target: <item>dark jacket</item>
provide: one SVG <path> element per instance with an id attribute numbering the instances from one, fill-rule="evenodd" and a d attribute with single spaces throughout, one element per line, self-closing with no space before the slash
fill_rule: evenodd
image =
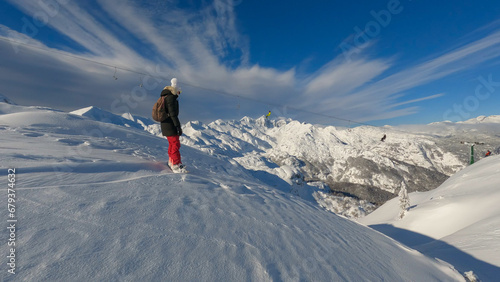
<path id="1" fill-rule="evenodd" d="M 162 136 L 173 136 L 178 135 L 178 130 L 181 126 L 180 122 L 178 118 L 179 110 L 179 105 L 177 100 L 178 96 L 172 93 L 173 87 L 168 86 L 161 92 L 161 96 L 165 98 L 165 104 L 169 117 L 161 123 Z"/>

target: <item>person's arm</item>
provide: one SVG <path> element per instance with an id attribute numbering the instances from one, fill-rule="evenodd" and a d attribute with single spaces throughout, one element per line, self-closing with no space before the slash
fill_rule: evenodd
<path id="1" fill-rule="evenodd" d="M 171 95 L 167 95 L 166 101 L 167 107 L 168 112 L 170 117 L 171 118 L 174 125 L 177 129 L 178 133 L 178 135 L 182 135 L 182 131 L 180 122 L 178 118 L 178 107 L 176 107 L 177 103 L 176 101 L 176 97 Z"/>

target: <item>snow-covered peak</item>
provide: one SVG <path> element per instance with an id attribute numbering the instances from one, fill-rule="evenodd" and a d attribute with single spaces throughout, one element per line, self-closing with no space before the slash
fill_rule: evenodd
<path id="1" fill-rule="evenodd" d="M 124 113 L 120 116 L 122 117 L 129 120 L 134 121 L 136 120 L 132 114 L 130 113 Z"/>
<path id="2" fill-rule="evenodd" d="M 500 115 L 493 115 L 491 116 L 479 116 L 476 118 L 470 119 L 463 122 L 458 122 L 460 123 L 469 124 L 488 123 L 500 123 Z"/>
<path id="3" fill-rule="evenodd" d="M 98 121 L 117 124 L 120 124 L 123 119 L 122 117 L 117 115 L 110 112 L 94 106 L 90 106 L 85 108 L 84 108 L 70 112 L 72 114 L 90 118 Z"/>
<path id="4" fill-rule="evenodd" d="M 12 100 L 8 98 L 4 95 L 0 93 L 0 103 L 5 103 L 13 105 L 17 105 L 13 102 L 12 101 Z"/>
<path id="5" fill-rule="evenodd" d="M 135 128 L 142 129 L 146 128 L 148 126 L 153 124 L 154 122 L 145 118 L 135 116 L 129 113 L 122 114 L 121 116 L 99 108 L 94 106 L 90 106 L 85 108 L 84 108 L 70 112 L 72 114 L 77 115 L 101 122 L 110 123 L 116 125 Z"/>

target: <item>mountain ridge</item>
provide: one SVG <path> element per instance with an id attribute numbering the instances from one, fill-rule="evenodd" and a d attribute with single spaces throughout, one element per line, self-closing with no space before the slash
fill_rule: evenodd
<path id="1" fill-rule="evenodd" d="M 410 192 L 431 190 L 437 187 L 451 175 L 464 167 L 469 159 L 467 147 L 458 143 L 459 138 L 469 136 L 472 124 L 450 123 L 445 122 L 405 127 L 374 127 L 362 126 L 354 128 L 339 128 L 331 126 L 317 126 L 284 118 L 270 119 L 245 117 L 239 120 L 217 120 L 207 124 L 197 121 L 186 122 L 183 126 L 182 143 L 212 154 L 229 157 L 256 174 L 264 173 L 277 176 L 292 185 L 290 190 L 310 200 L 312 194 L 320 204 L 331 207 L 332 198 L 341 201 L 333 206 L 343 205 L 347 211 L 333 208 L 334 212 L 354 217 L 363 216 L 374 208 L 369 202 L 377 206 L 396 196 L 402 183 L 406 184 Z M 108 112 L 102 116 L 111 114 L 128 123 L 136 122 L 135 128 L 141 128 L 157 136 L 161 136 L 159 124 L 152 121 L 139 123 L 130 114 L 116 115 Z M 309 182 L 314 187 L 320 187 L 319 181 L 327 185 L 332 192 L 328 195 L 324 194 L 324 190 L 302 185 Z M 353 204 L 345 206 L 346 202 L 338 197 L 350 197 L 347 202 Z M 388 137 L 384 143 L 379 140 L 385 133 Z M 432 133 L 423 133 L 421 128 L 427 128 Z M 433 134 L 433 130 L 445 134 L 444 136 Z M 456 143 L 447 140 L 457 138 Z"/>

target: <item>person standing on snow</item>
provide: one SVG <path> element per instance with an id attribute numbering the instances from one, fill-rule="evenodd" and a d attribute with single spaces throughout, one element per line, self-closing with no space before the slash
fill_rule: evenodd
<path id="1" fill-rule="evenodd" d="M 491 155 L 491 152 L 492 151 L 488 150 L 485 155 L 485 157 L 487 157 Z"/>
<path id="2" fill-rule="evenodd" d="M 178 96 L 181 92 L 180 87 L 177 86 L 177 79 L 173 78 L 171 81 L 171 86 L 166 86 L 161 93 L 161 95 L 165 100 L 165 106 L 169 116 L 167 119 L 161 122 L 161 127 L 162 135 L 167 137 L 169 145 L 168 150 L 169 160 L 168 164 L 173 172 L 183 172 L 185 168 L 181 161 L 181 156 L 179 150 L 181 146 L 179 138 L 182 134 L 182 130 L 180 122 L 178 118 L 179 110 Z"/>

